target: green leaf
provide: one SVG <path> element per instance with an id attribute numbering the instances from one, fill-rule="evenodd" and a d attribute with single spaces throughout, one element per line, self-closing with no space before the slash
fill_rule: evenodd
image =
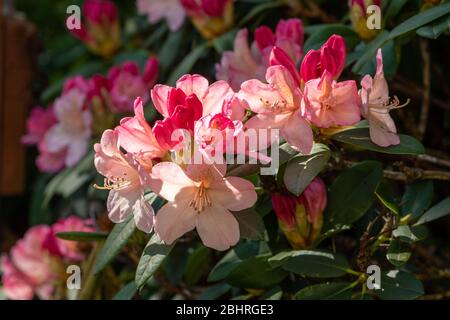
<path id="1" fill-rule="evenodd" d="M 436 205 L 434 206 L 423 214 L 420 218 L 415 225 L 421 225 L 440 218 L 446 216 L 444 215 L 450 214 L 450 197 L 447 197 Z"/>
<path id="2" fill-rule="evenodd" d="M 415 299 L 419 297 L 424 294 L 423 284 L 418 280 L 410 273 L 398 270 L 392 270 L 388 272 L 383 272 L 381 276 L 381 289 L 374 291 L 379 295 L 381 299 L 386 300 L 408 300 Z"/>
<path id="3" fill-rule="evenodd" d="M 450 11 L 450 3 L 445 3 L 447 4 L 442 4 L 422 12 L 408 19 L 397 26 L 391 31 L 389 35 L 389 39 L 393 39 L 404 34 L 417 29 L 422 26 L 431 22 L 449 13 Z"/>
<path id="4" fill-rule="evenodd" d="M 267 2 L 265 0 L 262 4 L 255 6 L 249 11 L 247 15 L 244 16 L 238 24 L 239 28 L 245 25 L 255 17 L 267 10 L 274 9 L 279 7 L 283 5 L 283 4 L 279 2 L 271 1 Z"/>
<path id="5" fill-rule="evenodd" d="M 300 195 L 304 190 L 326 165 L 330 157 L 331 153 L 328 147 L 318 143 L 314 145 L 310 155 L 302 155 L 293 157 L 287 164 L 284 174 L 284 183 L 289 191 L 296 195 Z"/>
<path id="6" fill-rule="evenodd" d="M 240 234 L 241 238 L 244 238 L 252 240 L 266 240 L 266 231 L 264 223 L 261 217 L 253 208 L 251 208 L 238 212 L 233 212 L 234 217 L 235 217 L 239 224 Z"/>
<path id="7" fill-rule="evenodd" d="M 360 40 L 358 35 L 351 26 L 349 26 L 342 24 L 327 24 L 325 25 L 317 26 L 317 28 L 313 29 L 313 33 L 308 37 L 304 44 L 304 52 L 307 52 L 312 49 L 316 50 L 320 48 L 333 34 L 337 34 L 342 36 L 346 42 L 347 48 L 353 48 Z"/>
<path id="8" fill-rule="evenodd" d="M 96 241 L 102 241 L 106 239 L 108 235 L 107 233 L 101 232 L 58 232 L 60 233 L 56 233 L 56 236 L 61 239 L 71 241 L 89 242 Z"/>
<path id="9" fill-rule="evenodd" d="M 409 243 L 416 242 L 422 240 L 426 237 L 427 233 L 427 229 L 422 226 L 418 226 L 400 225 L 402 226 L 398 226 L 395 230 L 394 229 L 392 235 L 396 238 L 397 238 L 404 242 L 411 242 Z"/>
<path id="10" fill-rule="evenodd" d="M 264 293 L 260 298 L 260 300 L 281 300 L 283 293 L 282 288 L 279 286 L 277 286 L 273 288 Z"/>
<path id="11" fill-rule="evenodd" d="M 389 184 L 383 179 L 376 190 L 375 194 L 382 204 L 387 208 L 394 213 L 398 215 L 400 213 L 400 209 L 393 197 L 390 188 Z"/>
<path id="12" fill-rule="evenodd" d="M 402 217 L 410 214 L 412 219 L 414 220 L 420 217 L 423 213 L 431 204 L 433 196 L 433 182 L 430 180 L 422 180 L 408 185 L 406 191 L 403 196 L 401 201 L 402 205 L 401 211 Z"/>
<path id="13" fill-rule="evenodd" d="M 350 300 L 352 295 L 352 284 L 348 282 L 335 282 L 331 283 L 326 283 L 318 284 L 306 287 L 302 289 L 295 294 L 295 299 L 298 300 Z"/>
<path id="14" fill-rule="evenodd" d="M 427 38 L 432 39 L 436 39 L 443 33 L 450 30 L 450 14 L 448 15 L 443 17 L 435 21 L 429 25 L 424 26 L 420 28 L 416 31 L 418 35 Z"/>
<path id="15" fill-rule="evenodd" d="M 339 254 L 334 254 L 322 251 L 299 250 L 297 251 L 292 251 L 291 256 L 277 263 L 282 263 L 282 267 L 287 271 L 295 273 L 304 276 L 321 278 L 338 277 L 346 274 L 347 270 L 349 270 L 350 266 L 344 256 Z M 269 261 L 273 263 L 273 259 Z"/>
<path id="16" fill-rule="evenodd" d="M 190 51 L 190 53 L 184 57 L 184 58 L 171 73 L 167 81 L 169 85 L 174 85 L 181 76 L 190 72 L 192 68 L 195 64 L 200 58 L 202 56 L 209 50 L 207 43 L 201 45 Z"/>
<path id="17" fill-rule="evenodd" d="M 404 242 L 397 238 L 393 238 L 390 243 L 386 256 L 387 260 L 392 263 L 395 267 L 399 267 L 403 265 L 408 261 L 411 256 L 411 249 L 409 244 L 405 242 Z"/>
<path id="18" fill-rule="evenodd" d="M 186 284 L 191 285 L 197 284 L 206 273 L 208 272 L 209 268 L 210 250 L 206 247 L 200 246 L 192 252 L 189 256 L 184 274 L 184 277 Z"/>
<path id="19" fill-rule="evenodd" d="M 45 188 L 48 182 L 48 175 L 42 175 L 34 182 L 30 207 L 29 220 L 30 225 L 47 224 L 51 224 L 52 221 L 50 213 L 45 202 Z"/>
<path id="20" fill-rule="evenodd" d="M 89 152 L 76 166 L 67 169 L 63 171 L 57 175 L 50 181 L 46 187 L 44 192 L 45 196 L 43 202 L 44 207 L 46 207 L 54 196 L 58 194 L 66 198 L 70 197 L 74 193 L 84 184 L 92 178 L 92 171 L 94 160 L 94 152 Z"/>
<path id="21" fill-rule="evenodd" d="M 390 0 L 389 3 L 388 7 L 384 10 L 385 12 L 384 16 L 384 20 L 387 22 L 396 17 L 397 15 L 403 7 L 409 0 Z"/>
<path id="22" fill-rule="evenodd" d="M 208 282 L 220 281 L 226 278 L 242 261 L 258 254 L 259 248 L 255 242 L 244 242 L 239 244 L 228 252 L 223 257 L 216 265 L 210 273 L 208 277 Z"/>
<path id="23" fill-rule="evenodd" d="M 134 282 L 130 282 L 121 289 L 112 299 L 113 300 L 131 300 L 136 293 L 137 292 L 137 288 L 135 283 Z"/>
<path id="24" fill-rule="evenodd" d="M 157 234 L 153 234 L 153 235 L 147 244 L 142 254 L 136 270 L 135 279 L 136 284 L 139 289 L 143 287 L 151 276 L 155 273 L 166 257 L 169 254 L 173 247 L 173 245 L 167 245 L 159 238 Z"/>
<path id="25" fill-rule="evenodd" d="M 133 233 L 136 227 L 133 215 L 132 214 L 123 222 L 115 225 L 111 232 L 108 236 L 104 245 L 96 260 L 95 264 L 94 273 L 97 274 L 101 272 L 115 257 L 126 243 Z"/>
<path id="26" fill-rule="evenodd" d="M 378 48 L 382 48 L 387 41 L 390 33 L 384 30 L 373 40 L 364 48 L 364 52 L 357 61 L 353 67 L 352 71 L 357 74 L 363 74 L 361 70 L 365 67 L 366 64 L 371 63 L 374 59 Z"/>
<path id="27" fill-rule="evenodd" d="M 184 31 L 180 30 L 176 32 L 169 32 L 167 37 L 158 53 L 158 59 L 160 64 L 163 71 L 171 70 L 179 53 L 181 44 L 184 36 Z"/>
<path id="28" fill-rule="evenodd" d="M 238 30 L 234 29 L 225 34 L 212 40 L 212 44 L 217 52 L 222 55 L 225 51 L 230 50 L 233 48 L 233 44 L 237 31 Z"/>
<path id="29" fill-rule="evenodd" d="M 382 168 L 380 163 L 375 161 L 364 161 L 346 170 L 338 176 L 330 187 L 328 199 L 328 204 L 324 214 L 325 230 L 336 228 L 340 229 L 346 225 L 350 225 L 364 215 L 373 203 L 375 197 L 374 194 L 382 178 Z"/>
<path id="30" fill-rule="evenodd" d="M 225 283 L 220 283 L 209 287 L 204 291 L 197 297 L 197 300 L 213 300 L 217 299 L 221 297 L 231 289 L 231 286 Z"/>
<path id="31" fill-rule="evenodd" d="M 262 255 L 260 256 L 253 257 L 243 261 L 235 268 L 231 272 L 226 278 L 225 281 L 233 286 L 244 288 L 261 289 L 273 287 L 282 281 L 288 274 L 280 268 L 273 268 L 267 261 L 269 255 Z"/>
<path id="32" fill-rule="evenodd" d="M 364 149 L 378 152 L 382 153 L 393 154 L 399 154 L 412 155 L 423 154 L 425 151 L 423 145 L 419 141 L 412 137 L 406 135 L 400 134 L 400 144 L 387 147 L 381 147 L 375 144 L 371 141 L 369 132 L 369 128 L 354 128 L 337 133 L 331 137 L 334 140 Z"/>

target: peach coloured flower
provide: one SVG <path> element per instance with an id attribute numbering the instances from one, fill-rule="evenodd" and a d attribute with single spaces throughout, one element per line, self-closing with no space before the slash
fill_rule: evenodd
<path id="1" fill-rule="evenodd" d="M 40 299 L 50 299 L 53 292 L 53 283 L 55 279 L 55 273 L 51 256 L 43 246 L 44 242 L 51 231 L 49 226 L 39 225 L 28 230 L 23 238 L 19 240 L 11 250 L 10 259 L 5 256 L 2 260 L 4 292 L 9 299 L 32 299 L 35 292 Z"/>
<path id="2" fill-rule="evenodd" d="M 302 102 L 302 107 L 305 116 L 310 122 L 319 127 L 326 128 L 337 126 L 343 126 L 352 125 L 360 120 L 360 99 L 358 95 L 356 83 L 353 80 L 349 81 L 337 82 L 332 79 L 332 74 L 325 70 L 321 78 L 311 80 L 305 83 L 304 96 Z"/>
<path id="3" fill-rule="evenodd" d="M 279 129 L 281 137 L 285 139 L 292 147 L 304 154 L 309 154 L 313 144 L 313 136 L 312 129 L 302 116 L 300 107 L 302 98 L 302 93 L 299 86 L 293 78 L 288 69 L 280 65 L 268 67 L 266 74 L 267 84 L 255 79 L 246 81 L 241 85 L 241 89 L 238 96 L 243 102 L 247 104 L 248 108 L 257 114 L 244 123 L 246 128 L 260 129 L 264 128 L 275 129 Z"/>
<path id="4" fill-rule="evenodd" d="M 133 102 L 137 97 L 141 97 L 144 104 L 148 102 L 149 98 L 147 91 L 154 85 L 158 75 L 158 60 L 155 58 L 149 58 L 145 67 L 145 71 L 143 75 L 141 75 L 139 68 L 135 62 L 126 62 L 121 66 L 112 68 L 108 74 L 108 89 L 111 100 L 111 107 L 114 112 L 133 112 Z"/>
<path id="5" fill-rule="evenodd" d="M 134 108 L 135 116 L 123 118 L 120 122 L 120 125 L 116 129 L 121 146 L 129 153 L 132 153 L 142 158 L 148 159 L 159 158 L 163 156 L 165 152 L 157 142 L 150 126 L 147 122 L 144 115 L 142 99 L 139 96 L 134 103 Z"/>
<path id="6" fill-rule="evenodd" d="M 361 87 L 360 94 L 362 102 L 362 115 L 369 121 L 370 135 L 372 141 L 376 144 L 383 147 L 387 147 L 391 145 L 396 145 L 400 143 L 395 124 L 388 112 L 392 109 L 403 107 L 405 105 L 399 105 L 399 101 L 396 96 L 392 100 L 389 96 L 389 91 L 387 82 L 384 77 L 382 55 L 381 49 L 378 49 L 377 56 L 377 68 L 376 73 L 373 79 L 370 75 L 366 75 L 361 81 Z"/>
<path id="7" fill-rule="evenodd" d="M 51 127 L 45 135 L 45 140 L 46 149 L 52 153 L 57 153 L 66 150 L 65 166 L 70 167 L 75 165 L 86 153 L 89 140 L 91 136 L 92 116 L 89 110 L 84 110 L 86 95 L 77 89 L 73 89 L 64 94 L 56 100 L 53 107 L 58 123 Z"/>
<path id="8" fill-rule="evenodd" d="M 129 215 L 133 214 L 136 225 L 140 230 L 149 233 L 153 227 L 153 217 L 154 213 L 152 207 L 144 197 L 145 185 L 145 178 L 151 170 L 152 161 L 143 162 L 142 159 L 138 159 L 130 153 L 125 154 L 120 150 L 119 139 L 119 134 L 117 130 L 106 130 L 103 134 L 100 143 L 94 144 L 95 154 L 95 159 L 94 161 L 97 171 L 105 177 L 105 182 L 103 187 L 96 186 L 97 188 L 110 190 L 107 202 L 107 206 L 109 217 L 113 222 L 118 223 L 123 222 Z"/>
<path id="9" fill-rule="evenodd" d="M 186 14 L 184 9 L 179 0 L 137 0 L 138 13 L 147 15 L 149 22 L 153 24 L 163 19 L 165 19 L 169 27 L 172 32 L 177 31 L 182 25 L 185 19 Z"/>
<path id="10" fill-rule="evenodd" d="M 155 223 L 155 230 L 163 241 L 170 244 L 187 232 L 196 229 L 204 245 L 217 250 L 225 250 L 234 245 L 240 240 L 239 223 L 230 211 L 239 211 L 253 206 L 257 199 L 253 184 L 244 179 L 236 177 L 225 177 L 226 171 L 226 165 L 193 164 L 188 166 L 185 172 L 178 164 L 170 162 L 163 162 L 154 166 L 152 173 L 152 181 L 151 186 L 153 191 L 169 202 L 160 209 L 156 216 Z"/>
<path id="11" fill-rule="evenodd" d="M 275 33 L 268 27 L 262 26 L 256 29 L 254 35 L 255 39 L 250 48 L 248 42 L 248 33 L 247 29 L 241 29 L 237 34 L 234 41 L 234 51 L 225 51 L 219 64 L 216 64 L 216 78 L 227 81 L 234 90 L 238 90 L 241 84 L 246 80 L 253 79 L 264 80 L 266 70 L 269 65 L 269 58 L 272 48 L 276 46 L 283 50 L 296 64 L 301 59 L 304 34 L 303 25 L 300 19 L 288 19 L 278 21 Z"/>

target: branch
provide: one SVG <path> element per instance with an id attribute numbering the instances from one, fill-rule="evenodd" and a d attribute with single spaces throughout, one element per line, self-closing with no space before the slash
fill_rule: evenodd
<path id="1" fill-rule="evenodd" d="M 423 63 L 423 85 L 424 89 L 422 93 L 422 108 L 419 121 L 418 128 L 418 132 L 422 140 L 424 136 L 426 131 L 427 126 L 429 109 L 430 101 L 430 88 L 431 86 L 430 81 L 431 77 L 430 72 L 430 54 L 428 48 L 428 41 L 423 38 L 420 42 L 420 46 Z"/>

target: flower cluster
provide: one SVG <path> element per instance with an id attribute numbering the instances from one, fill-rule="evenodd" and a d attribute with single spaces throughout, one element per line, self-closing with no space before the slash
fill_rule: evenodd
<path id="1" fill-rule="evenodd" d="M 22 139 L 23 143 L 29 145 L 37 145 L 39 152 L 36 162 L 39 169 L 44 172 L 56 172 L 66 167 L 70 167 L 78 163 L 86 153 L 93 133 L 103 130 L 114 123 L 114 113 L 132 113 L 134 99 L 140 95 L 146 103 L 149 99 L 148 89 L 156 82 L 158 74 L 158 61 L 154 58 L 149 58 L 142 75 L 136 62 L 126 62 L 121 66 L 112 68 L 106 77 L 99 75 L 95 75 L 88 80 L 79 75 L 66 80 L 61 96 L 56 99 L 53 104 L 46 109 L 37 106 L 33 109 L 27 122 L 27 133 Z"/>
<path id="2" fill-rule="evenodd" d="M 239 226 L 233 213 L 253 206 L 257 198 L 253 184 L 243 178 L 226 176 L 227 167 L 223 160 L 224 153 L 241 153 L 259 158 L 258 148 L 251 149 L 245 144 L 251 137 L 250 130 L 279 130 L 280 136 L 296 150 L 304 154 L 310 153 L 314 143 L 313 128 L 324 129 L 355 125 L 362 115 L 370 121 L 372 141 L 380 145 L 399 144 L 388 110 L 394 106 L 390 101 L 382 71 L 381 50 L 378 55 L 378 69 L 374 79 L 368 75 L 363 79 L 360 94 L 355 81 L 337 81 L 343 70 L 346 57 L 346 46 L 342 37 L 334 35 L 318 50 L 311 50 L 304 56 L 300 69 L 296 69 L 296 61 L 301 57 L 302 28 L 299 20 L 280 21 L 275 34 L 265 26 L 257 30 L 255 44 L 259 51 L 259 57 L 269 65 L 265 73 L 266 82 L 256 79 L 249 79 L 241 83 L 239 92 L 235 92 L 227 81 L 220 80 L 211 84 L 201 75 L 185 75 L 178 80 L 175 87 L 157 84 L 151 91 L 152 102 L 163 118 L 150 125 L 145 121 L 142 98 L 136 99 L 134 107 L 135 115 L 122 120 L 114 130 L 105 130 L 100 143 L 95 145 L 95 167 L 105 178 L 104 185 L 97 188 L 110 190 L 107 205 L 110 219 L 118 224 L 133 214 L 137 228 L 149 233 L 154 229 L 161 239 L 170 244 L 194 227 L 205 245 L 223 251 L 239 241 Z M 325 193 L 323 183 L 316 179 L 297 202 L 303 204 L 302 211 L 314 229 L 303 234 L 303 242 L 309 244 L 320 230 L 319 218 L 327 200 L 315 205 L 313 198 Z M 169 202 L 156 214 L 144 195 L 152 191 Z M 273 195 L 274 206 L 279 208 L 283 197 Z M 244 141 L 243 151 L 234 147 L 237 139 Z M 259 144 L 260 150 L 276 141 L 271 140 Z M 293 43 L 287 39 L 297 39 Z"/>
<path id="3" fill-rule="evenodd" d="M 75 242 L 63 240 L 56 237 L 56 234 L 60 232 L 71 232 L 75 231 L 84 232 L 90 232 L 94 230 L 90 220 L 84 220 L 75 216 L 70 216 L 61 219 L 51 226 L 41 225 L 34 226 L 27 231 L 23 238 L 19 240 L 11 250 L 9 255 L 2 256 L 1 263 L 3 290 L 7 298 L 17 300 L 31 300 L 35 295 L 42 299 L 57 299 L 63 297 L 62 291 L 65 287 L 66 273 L 66 266 L 84 260 L 91 245 L 81 247 Z"/>

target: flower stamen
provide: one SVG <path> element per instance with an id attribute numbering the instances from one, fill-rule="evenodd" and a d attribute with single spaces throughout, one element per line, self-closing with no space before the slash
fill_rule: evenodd
<path id="1" fill-rule="evenodd" d="M 211 199 L 210 199 L 205 186 L 204 182 L 201 182 L 200 186 L 198 188 L 195 193 L 194 198 L 189 204 L 189 206 L 194 208 L 194 209 L 197 213 L 201 213 L 205 208 L 211 206 Z"/>

